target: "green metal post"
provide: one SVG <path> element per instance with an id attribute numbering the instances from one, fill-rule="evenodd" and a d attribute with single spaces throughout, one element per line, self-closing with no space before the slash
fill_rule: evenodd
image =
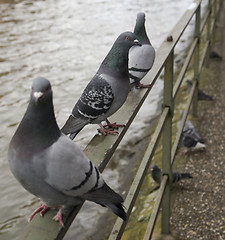
<path id="1" fill-rule="evenodd" d="M 199 55 L 200 47 L 200 20 L 201 22 L 200 15 L 200 4 L 199 6 L 196 10 L 195 17 L 195 36 L 198 40 L 198 43 L 195 50 L 194 61 L 194 80 L 197 81 L 197 85 L 195 90 L 193 98 L 192 113 L 193 117 L 197 117 L 198 107 L 198 92 L 199 74 L 199 67 L 200 53 Z"/>
<path id="2" fill-rule="evenodd" d="M 210 14 L 208 19 L 207 22 L 207 41 L 209 41 L 209 46 L 208 48 L 205 63 L 206 61 L 206 66 L 208 69 L 209 65 L 209 55 L 211 48 L 211 42 L 210 29 L 211 23 L 212 9 L 212 5 L 211 0 L 208 0 L 208 6 L 207 6 L 209 13 Z"/>
<path id="3" fill-rule="evenodd" d="M 164 194 L 162 202 L 162 234 L 169 234 L 170 232 L 170 192 L 172 177 L 171 166 L 171 162 L 172 132 L 172 128 L 173 106 L 173 93 L 172 95 L 173 89 L 173 66 L 174 54 L 173 49 L 166 61 L 165 66 L 164 89 L 164 107 L 168 107 L 169 109 L 169 113 L 167 119 L 166 119 L 164 128 L 163 133 L 163 142 L 162 165 L 162 173 L 163 175 L 167 175 L 169 176 L 169 180 L 167 183 Z"/>
<path id="4" fill-rule="evenodd" d="M 215 39 L 215 33 L 216 19 L 216 12 L 217 6 L 216 8 L 217 2 L 218 1 L 214 0 L 212 6 L 212 21 L 214 21 L 214 25 L 215 24 L 213 29 L 212 30 L 211 42 L 213 43 Z"/>

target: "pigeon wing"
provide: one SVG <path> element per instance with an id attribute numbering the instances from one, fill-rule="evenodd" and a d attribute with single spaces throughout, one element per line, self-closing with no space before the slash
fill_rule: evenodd
<path id="1" fill-rule="evenodd" d="M 99 173 L 95 166 L 90 162 L 81 150 L 68 138 L 64 135 L 62 135 L 57 142 L 56 142 L 43 153 L 44 154 L 43 159 L 47 159 L 46 168 L 46 176 L 45 181 L 52 187 L 62 193 L 69 196 L 81 196 L 86 193 L 102 186 L 104 182 L 103 178 Z"/>
<path id="2" fill-rule="evenodd" d="M 111 87 L 109 83 L 104 79 L 98 75 L 96 74 L 92 80 L 87 86 L 81 96 L 74 108 L 72 114 L 76 117 L 81 117 L 81 118 L 93 120 L 97 118 L 101 115 L 107 112 L 111 106 L 114 99 L 114 95 Z"/>
<path id="3" fill-rule="evenodd" d="M 154 48 L 150 45 L 143 45 L 141 46 L 134 46 L 130 49 L 129 56 L 129 74 L 131 82 L 140 81 L 147 73 L 152 67 L 155 57 L 155 52 Z"/>

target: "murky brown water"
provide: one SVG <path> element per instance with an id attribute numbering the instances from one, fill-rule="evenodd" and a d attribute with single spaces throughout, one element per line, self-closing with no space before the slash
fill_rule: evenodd
<path id="1" fill-rule="evenodd" d="M 1 174 L 0 179 L 0 191 L 1 195 L 0 202 L 0 236 L 1 240 L 17 239 L 27 221 L 29 215 L 40 201 L 24 190 L 16 181 L 8 169 L 7 154 L 8 144 L 27 107 L 31 83 L 34 78 L 41 76 L 49 79 L 53 85 L 55 111 L 59 126 L 63 125 L 85 86 L 96 71 L 115 40 L 121 32 L 133 30 L 136 18 L 136 12 L 145 11 L 147 16 L 146 27 L 153 45 L 157 49 L 192 0 L 149 0 L 135 1 L 131 0 L 123 1 L 90 0 L 80 1 L 59 0 L 37 1 L 27 0 L 27 1 L 0 0 L 0 9 L 1 13 L 0 22 L 0 123 L 0 150 L 1 154 L 0 163 Z M 98 227 L 98 218 L 106 210 L 93 204 L 86 204 L 84 210 L 77 218 L 66 239 L 71 239 L 76 233 L 77 239 L 95 239 L 92 235 L 92 229 Z M 158 81 L 132 127 L 132 133 L 133 139 L 140 137 L 142 128 L 155 114 L 157 110 L 157 102 L 161 99 L 162 81 Z M 120 180 L 118 168 L 123 170 L 124 166 L 133 167 L 121 158 L 117 171 L 107 168 L 104 174 L 110 185 L 116 190 Z M 85 127 L 75 140 L 83 148 L 95 133 L 97 125 Z M 128 154 L 133 144 L 126 143 L 133 140 L 126 139 L 116 153 Z M 180 46 L 178 53 L 184 48 Z"/>

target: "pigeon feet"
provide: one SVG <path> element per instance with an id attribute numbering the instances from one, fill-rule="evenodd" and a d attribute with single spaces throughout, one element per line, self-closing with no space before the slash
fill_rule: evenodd
<path id="1" fill-rule="evenodd" d="M 108 119 L 106 119 L 106 123 L 108 124 L 102 126 L 105 128 L 108 127 L 106 128 L 117 129 L 120 127 L 125 127 L 125 125 L 123 124 L 116 124 L 116 122 L 114 123 L 110 123 Z"/>
<path id="2" fill-rule="evenodd" d="M 61 205 L 59 209 L 59 210 L 55 216 L 53 218 L 54 221 L 59 221 L 59 222 L 63 228 L 64 226 L 64 224 L 62 218 L 63 207 Z"/>
<path id="3" fill-rule="evenodd" d="M 51 208 L 49 207 L 45 204 L 41 204 L 31 215 L 28 220 L 30 222 L 37 213 L 40 212 L 40 215 L 43 216 L 44 216 L 44 214 Z"/>
<path id="4" fill-rule="evenodd" d="M 145 84 L 147 85 L 139 83 L 138 84 L 137 83 L 135 87 L 138 89 L 145 88 L 149 88 L 153 86 L 150 84 Z"/>
<path id="5" fill-rule="evenodd" d="M 120 127 L 125 127 L 125 125 L 123 124 L 110 123 L 108 119 L 106 119 L 106 123 L 108 123 L 104 125 L 100 124 L 99 123 L 100 128 L 97 130 L 104 135 L 111 134 L 120 134 L 116 131 L 114 131 L 114 129 L 118 129 Z"/>
<path id="6" fill-rule="evenodd" d="M 97 129 L 99 133 L 102 133 L 103 135 L 112 134 L 120 134 L 118 132 L 113 130 L 114 129 L 105 129 L 104 126 L 100 125 L 100 127 L 101 128 Z"/>
<path id="7" fill-rule="evenodd" d="M 44 216 L 45 213 L 51 208 L 56 208 L 54 207 L 49 207 L 45 204 L 41 204 L 31 215 L 28 220 L 30 222 L 37 213 L 40 212 L 40 215 L 43 216 Z M 55 216 L 53 218 L 54 221 L 59 221 L 59 222 L 63 228 L 64 226 L 64 222 L 63 224 L 62 217 L 63 208 L 64 207 L 60 206 L 59 210 Z"/>

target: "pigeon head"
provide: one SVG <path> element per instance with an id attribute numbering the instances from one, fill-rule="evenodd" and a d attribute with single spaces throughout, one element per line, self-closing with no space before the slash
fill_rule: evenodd
<path id="1" fill-rule="evenodd" d="M 160 172 L 160 171 L 159 167 L 154 164 L 152 164 L 151 169 L 151 171 L 155 171 Z"/>
<path id="2" fill-rule="evenodd" d="M 190 80 L 186 80 L 187 88 L 188 93 L 190 93 L 192 86 L 192 82 Z"/>
<path id="3" fill-rule="evenodd" d="M 24 158 L 28 158 L 32 154 L 41 151 L 49 146 L 58 139 L 61 134 L 55 119 L 52 97 L 51 85 L 49 81 L 43 78 L 37 78 L 33 81 L 30 100 L 26 111 L 23 118 L 16 131 L 11 141 L 11 146 L 16 146 L 17 150 L 19 148 L 21 153 Z"/>
<path id="4" fill-rule="evenodd" d="M 134 33 L 136 37 L 141 44 L 151 44 L 146 32 L 145 25 L 145 13 L 141 12 L 137 14 L 136 24 L 134 29 Z"/>
<path id="5" fill-rule="evenodd" d="M 143 12 L 139 12 L 137 15 L 137 20 L 136 18 L 137 25 L 138 23 L 141 27 L 145 22 L 145 13 Z"/>
<path id="6" fill-rule="evenodd" d="M 104 73 L 115 76 L 120 76 L 120 77 L 129 81 L 128 64 L 128 54 L 131 47 L 135 45 L 141 45 L 137 39 L 136 38 L 135 34 L 131 32 L 125 32 L 121 34 L 120 34 L 118 38 L 117 38 L 108 54 L 105 58 L 100 67 L 97 73 L 100 74 Z"/>
<path id="7" fill-rule="evenodd" d="M 156 181 L 159 185 L 161 181 L 161 171 L 159 167 L 154 164 L 151 166 L 152 179 L 153 177 L 154 181 Z"/>
<path id="8" fill-rule="evenodd" d="M 192 84 L 190 80 L 186 80 L 187 85 L 192 86 Z"/>
<path id="9" fill-rule="evenodd" d="M 131 32 L 123 32 L 125 33 L 121 33 L 115 42 L 112 48 L 120 46 L 126 51 L 130 51 L 129 50 L 132 46 L 137 45 L 141 46 L 141 44 L 136 38 L 135 34 Z"/>
<path id="10" fill-rule="evenodd" d="M 52 98 L 52 94 L 51 85 L 49 81 L 47 79 L 39 77 L 39 78 L 34 79 L 33 81 L 31 93 L 31 101 L 34 101 L 36 104 L 44 102 L 42 103 L 44 103 L 50 99 Z"/>

